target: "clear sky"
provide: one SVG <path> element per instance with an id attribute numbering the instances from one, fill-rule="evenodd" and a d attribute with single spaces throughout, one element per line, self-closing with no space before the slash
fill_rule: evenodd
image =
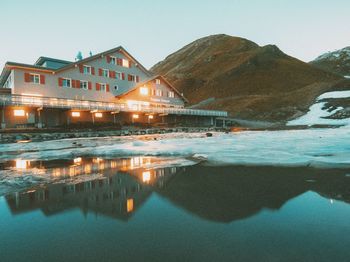
<path id="1" fill-rule="evenodd" d="M 48 56 L 73 61 L 79 49 L 86 57 L 91 49 L 94 54 L 122 45 L 144 65 L 148 68 L 188 43 L 203 36 L 222 33 L 247 38 L 261 45 L 276 44 L 283 51 L 304 61 L 310 61 L 320 54 L 350 45 L 350 0 L 185 0 L 84 0 L 0 0 L 0 26 L 1 30 L 0 53 L 0 67 L 7 61 L 34 63 L 39 56 Z"/>

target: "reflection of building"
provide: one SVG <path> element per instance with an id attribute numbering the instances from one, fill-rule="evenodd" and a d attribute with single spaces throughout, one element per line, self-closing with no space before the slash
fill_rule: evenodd
<path id="1" fill-rule="evenodd" d="M 109 123 L 113 124 L 120 123 L 155 123 L 179 120 L 193 121 L 200 119 L 203 124 L 212 125 L 214 118 L 227 116 L 227 112 L 210 110 L 198 110 L 185 108 L 186 98 L 164 78 L 158 75 L 154 75 L 145 68 L 129 53 L 122 47 L 118 47 L 74 62 L 45 57 L 41 57 L 32 65 L 11 62 L 7 62 L 0 76 L 0 118 L 1 128 L 12 127 L 48 127 L 66 125 L 77 123 Z"/>
<path id="2" fill-rule="evenodd" d="M 8 195 L 6 199 L 12 213 L 16 214 L 37 209 L 41 209 L 45 215 L 51 215 L 62 212 L 69 209 L 80 208 L 84 214 L 91 212 L 108 216 L 124 220 L 129 218 L 144 202 L 150 195 L 154 187 L 163 187 L 167 180 L 179 170 L 176 168 L 171 168 L 157 169 L 145 168 L 143 163 L 151 164 L 155 160 L 151 158 L 136 157 L 129 159 L 118 159 L 108 160 L 96 158 L 92 159 L 71 160 L 72 166 L 56 167 L 47 170 L 49 175 L 68 177 L 72 178 L 72 182 L 51 184 L 44 187 L 31 190 L 25 192 Z M 80 175 L 92 174 L 95 172 L 103 172 L 103 175 L 97 176 L 83 176 L 84 180 Z M 31 167 L 37 167 L 38 163 L 31 163 Z M 147 180 L 144 179 L 144 174 L 146 174 Z"/>

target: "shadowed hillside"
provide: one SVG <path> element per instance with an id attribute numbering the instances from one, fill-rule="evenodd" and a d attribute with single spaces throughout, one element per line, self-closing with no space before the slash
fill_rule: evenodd
<path id="1" fill-rule="evenodd" d="M 200 108 L 228 110 L 232 117 L 257 120 L 282 121 L 300 116 L 305 113 L 316 97 L 325 91 L 331 90 L 333 85 L 342 79 L 335 74 L 323 71 L 283 53 L 278 47 L 271 45 L 261 47 L 246 39 L 224 35 L 213 35 L 195 41 L 169 56 L 163 61 L 152 67 L 151 71 L 163 75 L 175 85 L 189 100 L 192 106 Z"/>

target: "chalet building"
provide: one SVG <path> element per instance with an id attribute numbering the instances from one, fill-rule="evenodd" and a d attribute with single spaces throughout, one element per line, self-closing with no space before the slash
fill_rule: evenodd
<path id="1" fill-rule="evenodd" d="M 196 124 L 213 125 L 216 118 L 228 116 L 226 112 L 209 110 L 198 110 L 186 108 L 187 99 L 163 77 L 159 75 L 153 75 L 121 46 L 75 62 L 71 62 L 47 57 L 41 57 L 32 65 L 10 62 L 6 63 L 0 77 L 0 101 L 1 111 L 0 118 L 1 128 L 51 127 L 68 125 L 74 123 L 96 123 L 100 122 L 116 124 L 149 123 L 177 123 L 186 122 Z"/>

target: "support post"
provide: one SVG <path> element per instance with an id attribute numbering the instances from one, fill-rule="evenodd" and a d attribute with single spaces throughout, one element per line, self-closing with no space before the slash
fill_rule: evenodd
<path id="1" fill-rule="evenodd" d="M 38 119 L 37 128 L 42 128 L 43 126 L 41 119 L 41 110 L 44 108 L 39 108 L 37 109 L 38 115 Z"/>
<path id="2" fill-rule="evenodd" d="M 5 106 L 4 104 L 2 108 L 1 123 L 1 129 L 5 129 L 6 128 L 5 115 Z"/>

